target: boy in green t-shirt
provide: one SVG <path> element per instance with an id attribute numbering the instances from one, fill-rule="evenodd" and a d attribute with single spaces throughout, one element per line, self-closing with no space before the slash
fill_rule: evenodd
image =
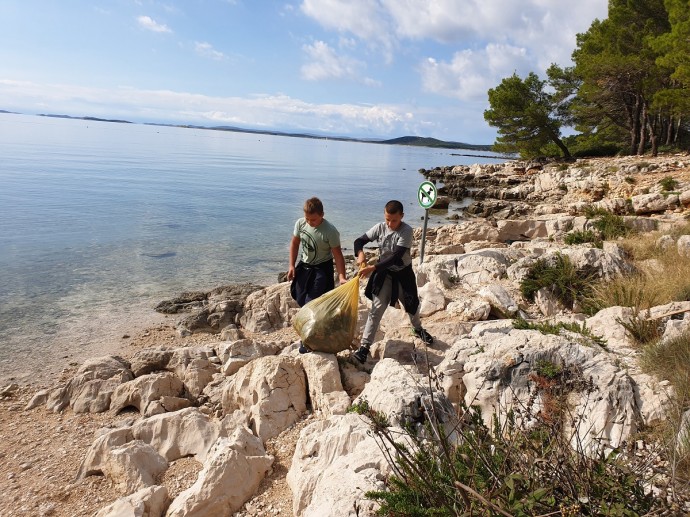
<path id="1" fill-rule="evenodd" d="M 318 198 L 313 197 L 304 202 L 304 217 L 297 220 L 295 224 L 289 252 L 289 267 L 286 278 L 291 282 L 291 295 L 296 300 L 300 307 L 327 292 L 335 287 L 334 276 L 334 261 L 340 284 L 347 283 L 344 257 L 342 253 L 339 233 L 337 229 L 324 218 L 323 204 Z M 300 341 L 300 353 L 305 353 L 309 351 Z M 301 247 L 300 261 L 295 265 L 300 247 Z"/>

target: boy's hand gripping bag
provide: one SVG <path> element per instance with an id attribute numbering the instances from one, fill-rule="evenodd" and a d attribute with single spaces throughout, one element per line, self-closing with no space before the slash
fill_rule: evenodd
<path id="1" fill-rule="evenodd" d="M 293 326 L 301 338 L 303 345 L 313 351 L 336 353 L 350 348 L 355 336 L 358 313 L 359 291 L 359 274 L 352 279 L 342 285 L 309 302 L 300 309 L 293 319 Z"/>

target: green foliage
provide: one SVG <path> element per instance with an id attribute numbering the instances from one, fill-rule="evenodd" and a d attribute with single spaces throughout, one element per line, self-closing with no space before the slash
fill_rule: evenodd
<path id="1" fill-rule="evenodd" d="M 487 123 L 498 128 L 499 137 L 493 146 L 495 150 L 520 154 L 524 159 L 539 155 L 552 156 L 608 156 L 622 153 L 642 155 L 649 150 L 655 156 L 660 149 L 684 149 L 689 140 L 690 86 L 690 11 L 686 0 L 656 0 L 634 1 L 613 0 L 608 3 L 608 16 L 602 20 L 596 19 L 585 32 L 577 35 L 577 42 L 572 57 L 575 64 L 572 68 L 561 68 L 554 64 L 548 69 L 546 81 L 531 73 L 523 79 L 514 74 L 489 91 L 490 109 L 484 113 Z M 565 127 L 573 128 L 579 133 L 562 138 L 560 131 Z"/>
<path id="2" fill-rule="evenodd" d="M 546 360 L 538 360 L 536 364 L 536 374 L 546 379 L 553 380 L 560 376 L 563 372 L 563 366 L 556 364 Z"/>
<path id="3" fill-rule="evenodd" d="M 652 125 L 649 107 L 655 92 L 664 86 L 668 76 L 656 63 L 657 53 L 649 44 L 650 40 L 668 31 L 670 27 L 663 0 L 648 0 L 644 2 L 625 2 L 621 0 L 614 0 L 609 3 L 608 19 L 594 21 L 587 32 L 578 35 L 576 49 L 573 54 L 575 72 L 582 81 L 573 107 L 578 124 L 577 129 L 594 135 L 606 128 L 613 126 L 623 128 L 627 134 L 627 148 L 631 154 L 635 154 L 650 143 L 640 139 L 643 134 L 640 129 Z"/>
<path id="4" fill-rule="evenodd" d="M 563 330 L 579 334 L 591 341 L 605 348 L 607 344 L 606 340 L 600 336 L 593 334 L 584 322 L 582 325 L 575 322 L 560 322 L 556 323 L 544 322 L 529 322 L 522 318 L 515 318 L 512 323 L 514 328 L 522 330 L 536 330 L 544 334 L 561 335 Z"/>
<path id="5" fill-rule="evenodd" d="M 599 233 L 601 238 L 605 240 L 613 240 L 622 237 L 630 236 L 634 231 L 627 227 L 623 218 L 604 209 L 589 205 L 584 208 L 583 212 L 586 217 L 595 220 L 591 223 Z"/>
<path id="6" fill-rule="evenodd" d="M 665 508 L 665 502 L 645 492 L 646 472 L 626 450 L 600 451 L 585 455 L 581 447 L 572 448 L 568 436 L 584 436 L 577 426 L 586 425 L 582 419 L 568 414 L 566 401 L 571 391 L 590 391 L 595 389 L 572 369 L 542 360 L 530 383 L 531 400 L 543 400 L 543 407 L 538 412 L 529 406 L 502 411 L 502 418 L 494 415 L 491 427 L 485 423 L 478 408 L 461 406 L 458 424 L 449 429 L 447 422 L 459 417 L 451 408 L 447 413 L 427 411 L 429 419 L 421 430 L 408 429 L 404 436 L 372 425 L 372 431 L 383 450 L 393 450 L 391 465 L 394 472 L 387 481 L 387 490 L 366 492 L 367 497 L 380 503 L 379 516 L 489 516 L 508 515 L 523 517 L 539 515 L 642 515 Z M 565 419 L 576 425 L 573 433 L 562 433 Z"/>
<path id="7" fill-rule="evenodd" d="M 672 177 L 665 177 L 660 180 L 659 180 L 658 184 L 662 187 L 663 191 L 668 191 L 666 192 L 674 191 L 678 186 L 678 181 L 676 180 Z"/>
<path id="8" fill-rule="evenodd" d="M 565 244 L 569 245 L 573 245 L 587 243 L 593 243 L 597 247 L 601 248 L 603 244 L 600 237 L 596 233 L 591 230 L 575 230 L 565 235 L 564 240 Z"/>
<path id="9" fill-rule="evenodd" d="M 534 301 L 535 293 L 543 288 L 549 289 L 564 306 L 572 309 L 574 301 L 585 299 L 591 292 L 594 275 L 592 271 L 577 270 L 568 257 L 559 252 L 549 257 L 537 260 L 520 284 L 521 293 L 528 301 Z"/>
<path id="10" fill-rule="evenodd" d="M 549 143 L 555 144 L 564 157 L 569 158 L 571 154 L 561 139 L 561 127 L 569 118 L 569 112 L 567 108 L 570 90 L 573 86 L 569 70 L 563 70 L 553 65 L 548 72 L 550 76 L 548 81 L 540 80 L 536 74 L 530 73 L 524 80 L 515 74 L 502 80 L 501 84 L 488 91 L 490 108 L 484 112 L 484 119 L 493 127 L 497 127 L 499 136 L 492 148 L 498 152 L 518 153 L 525 159 L 543 154 L 543 148 Z"/>
<path id="11" fill-rule="evenodd" d="M 347 410 L 348 413 L 353 413 L 361 415 L 367 415 L 377 427 L 385 428 L 390 426 L 387 416 L 384 413 L 371 409 L 367 399 L 363 397 L 357 402 L 351 405 Z"/>
<path id="12" fill-rule="evenodd" d="M 616 317 L 616 321 L 625 328 L 628 333 L 638 345 L 645 345 L 657 341 L 661 336 L 663 332 L 659 320 L 650 318 L 649 310 L 646 311 L 634 310 L 632 316 L 626 320 Z"/>

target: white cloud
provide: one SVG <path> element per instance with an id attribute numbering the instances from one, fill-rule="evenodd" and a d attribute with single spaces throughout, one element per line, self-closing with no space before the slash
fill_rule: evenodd
<path id="1" fill-rule="evenodd" d="M 341 34 L 350 34 L 371 46 L 382 48 L 385 60 L 392 61 L 392 51 L 400 47 L 405 40 L 418 41 L 436 41 L 457 54 L 465 51 L 478 52 L 475 46 L 503 45 L 519 48 L 528 48 L 532 70 L 542 72 L 553 62 L 568 66 L 576 41 L 576 34 L 587 30 L 595 17 L 601 19 L 607 16 L 607 0 L 581 0 L 576 4 L 554 0 L 524 0 L 520 2 L 507 2 L 503 0 L 304 0 L 301 6 L 303 12 L 327 29 L 334 29 Z M 482 62 L 476 62 L 470 75 L 483 75 Z"/>
<path id="2" fill-rule="evenodd" d="M 148 16 L 140 16 L 136 18 L 138 23 L 142 28 L 155 32 L 162 33 L 170 33 L 173 31 L 164 24 L 160 24 Z"/>
<path id="3" fill-rule="evenodd" d="M 530 70 L 526 49 L 505 45 L 490 44 L 484 49 L 479 51 L 465 50 L 455 53 L 450 62 L 441 62 L 429 57 L 420 67 L 423 87 L 425 91 L 448 97 L 456 98 L 467 101 L 472 100 L 485 100 L 487 91 L 498 84 L 503 77 L 511 76 L 513 72 L 526 73 Z"/>
<path id="4" fill-rule="evenodd" d="M 366 65 L 362 62 L 347 56 L 338 55 L 329 45 L 322 41 L 317 41 L 310 45 L 303 45 L 303 50 L 308 58 L 309 62 L 302 66 L 301 70 L 303 79 L 314 81 L 329 79 L 349 79 L 362 82 L 368 85 L 376 85 L 379 83 L 372 79 L 361 76 L 360 72 Z"/>
<path id="5" fill-rule="evenodd" d="M 283 95 L 257 95 L 249 97 L 217 97 L 165 90 L 144 90 L 126 87 L 111 89 L 100 89 L 60 84 L 44 84 L 0 79 L 0 97 L 13 100 L 3 108 L 23 112 L 45 112 L 48 105 L 51 113 L 59 113 L 117 118 L 138 121 L 183 123 L 205 125 L 237 124 L 247 127 L 286 128 L 309 131 L 330 131 L 342 134 L 365 134 L 373 136 L 390 135 L 399 136 L 399 127 L 410 122 L 407 108 L 381 105 L 370 106 L 354 104 L 315 104 Z"/>
<path id="6" fill-rule="evenodd" d="M 212 45 L 206 42 L 195 42 L 195 49 L 196 53 L 203 57 L 209 58 L 215 60 L 221 61 L 226 59 L 226 56 L 221 52 L 214 49 Z"/>
<path id="7" fill-rule="evenodd" d="M 390 60 L 395 44 L 390 18 L 379 1 L 361 0 L 304 0 L 301 6 L 302 12 L 315 20 L 325 28 L 342 33 L 349 33 L 365 42 L 370 46 L 381 49 L 386 59 Z"/>

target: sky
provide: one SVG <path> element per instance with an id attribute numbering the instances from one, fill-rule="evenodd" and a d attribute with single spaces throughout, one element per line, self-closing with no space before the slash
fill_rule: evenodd
<path id="1" fill-rule="evenodd" d="M 594 20 L 607 17 L 607 0 L 321 0 L 0 0 L 0 109 L 30 114 L 47 113 L 161 123 L 240 127 L 358 138 L 393 138 L 410 135 L 475 144 L 492 144 L 497 132 L 484 121 L 483 112 L 489 107 L 487 91 L 514 73 L 524 78 L 531 71 L 543 78 L 550 63 L 569 67 L 577 33 L 585 32 Z"/>

